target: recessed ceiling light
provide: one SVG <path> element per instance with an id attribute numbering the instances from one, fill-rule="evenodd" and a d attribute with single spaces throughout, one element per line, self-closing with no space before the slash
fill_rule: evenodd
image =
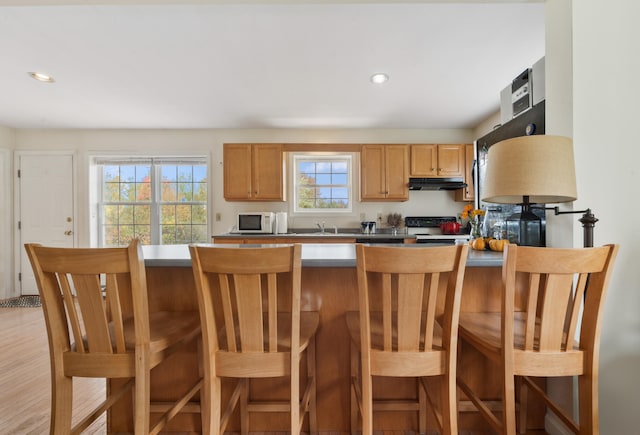
<path id="1" fill-rule="evenodd" d="M 380 84 L 384 83 L 389 80 L 389 76 L 387 74 L 383 73 L 374 73 L 370 78 L 371 82 L 376 84 Z"/>
<path id="2" fill-rule="evenodd" d="M 56 81 L 50 76 L 46 74 L 38 72 L 29 72 L 28 74 L 34 79 L 43 82 L 48 83 L 52 83 Z"/>

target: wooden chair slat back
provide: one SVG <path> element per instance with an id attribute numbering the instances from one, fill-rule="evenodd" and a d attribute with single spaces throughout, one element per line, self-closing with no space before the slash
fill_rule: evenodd
<path id="1" fill-rule="evenodd" d="M 52 353 L 71 350 L 71 335 L 77 352 L 84 353 L 98 352 L 104 354 L 125 353 L 124 321 L 133 316 L 133 311 L 141 316 L 135 326 L 147 334 L 137 341 L 148 341 L 148 306 L 141 248 L 135 239 L 128 248 L 58 248 L 29 244 L 25 246 L 35 274 L 42 299 Z"/>
<path id="2" fill-rule="evenodd" d="M 71 275 L 77 299 L 80 309 L 84 326 L 84 331 L 89 351 L 93 352 L 108 353 L 113 353 L 113 350 L 106 310 L 106 305 L 103 299 L 99 275 L 75 275 Z"/>
<path id="3" fill-rule="evenodd" d="M 269 317 L 268 318 L 269 326 L 269 352 L 277 352 L 277 333 L 278 329 L 277 314 L 278 311 L 277 306 L 277 278 L 275 272 L 267 275 L 267 284 L 268 308 Z"/>
<path id="4" fill-rule="evenodd" d="M 537 308 L 540 280 L 540 274 L 532 273 L 529 278 L 528 294 L 526 308 L 527 306 L 527 320 L 525 336 L 525 349 L 529 350 L 533 350 L 534 342 L 535 324 L 537 316 Z"/>
<path id="5" fill-rule="evenodd" d="M 257 274 L 233 274 L 234 291 L 236 299 L 237 311 L 237 321 L 239 332 L 240 347 L 243 352 L 264 352 L 263 314 L 261 276 Z"/>
<path id="6" fill-rule="evenodd" d="M 513 318 L 515 286 L 517 281 L 515 274 L 526 274 L 529 281 L 526 311 L 524 338 L 524 350 L 540 352 L 559 352 L 573 349 L 575 341 L 574 337 L 579 324 L 591 328 L 590 324 L 599 322 L 600 307 L 617 250 L 617 245 L 607 245 L 602 247 L 570 249 L 523 247 L 509 244 L 505 251 L 505 262 L 503 268 L 503 276 L 505 288 L 504 317 L 506 334 L 514 334 Z M 505 337 L 505 344 L 513 349 L 513 341 Z M 584 310 L 580 310 L 584 303 Z"/>
<path id="7" fill-rule="evenodd" d="M 231 294 L 230 276 L 226 274 L 219 274 L 218 277 L 220 288 L 221 305 L 223 310 L 223 318 L 226 331 L 226 337 L 227 349 L 232 352 L 236 352 L 238 349 L 236 339 L 236 327 L 234 317 L 234 311 Z M 208 274 L 204 277 L 208 279 L 206 282 L 210 284 L 213 276 Z M 214 319 L 213 312 L 211 312 L 210 317 Z M 217 332 L 215 336 L 217 338 Z"/>
<path id="8" fill-rule="evenodd" d="M 107 317 L 110 318 L 114 329 L 115 344 L 117 353 L 122 353 L 126 351 L 124 336 L 124 324 L 123 307 L 121 301 L 117 276 L 114 274 L 109 274 L 106 276 L 105 297 L 106 301 Z"/>
<path id="9" fill-rule="evenodd" d="M 570 302 L 571 306 L 570 317 L 565 348 L 569 349 L 573 348 L 575 341 L 575 335 L 580 315 L 580 310 L 585 294 L 586 287 L 589 280 L 588 274 L 580 274 L 576 287 L 574 298 Z"/>
<path id="10" fill-rule="evenodd" d="M 259 248 L 242 248 L 192 245 L 190 249 L 201 311 L 201 316 L 207 320 L 203 333 L 205 337 L 215 348 L 209 351 L 217 351 L 221 347 L 230 352 L 277 352 L 278 332 L 279 328 L 288 327 L 292 329 L 292 346 L 299 346 L 299 328 L 294 322 L 299 322 L 301 249 L 300 245 Z M 289 301 L 285 311 L 292 313 L 292 325 L 278 325 L 278 310 L 284 310 L 280 300 Z"/>
<path id="11" fill-rule="evenodd" d="M 397 347 L 398 351 L 418 351 L 420 343 L 422 310 L 423 304 L 424 282 L 424 274 L 399 274 L 397 281 L 398 282 L 397 297 L 397 320 L 398 342 Z"/>
<path id="12" fill-rule="evenodd" d="M 573 295 L 573 274 L 547 274 L 543 291 L 539 293 L 541 297 L 538 305 L 539 307 L 540 329 L 539 334 L 539 351 L 561 351 L 563 345 L 567 315 L 567 308 L 569 304 L 569 300 Z"/>
<path id="13" fill-rule="evenodd" d="M 437 311 L 436 313 L 438 289 L 441 278 L 441 273 L 432 273 L 429 282 L 425 284 L 425 288 L 428 289 L 428 300 L 426 309 L 425 334 L 424 350 L 428 350 L 433 348 L 433 342 L 434 328 Z M 448 289 L 450 286 L 455 286 L 455 282 L 450 282 Z"/>
<path id="14" fill-rule="evenodd" d="M 468 248 L 467 246 L 430 247 L 389 247 L 356 245 L 362 342 L 371 348 L 376 334 L 382 334 L 382 350 L 386 352 L 417 352 L 433 350 L 436 315 L 440 313 L 437 306 L 439 288 L 445 290 L 446 305 L 459 307 L 459 301 L 450 300 L 456 293 L 456 288 L 461 289 Z M 372 330 L 372 318 L 382 313 L 382 331 Z M 454 319 L 445 317 L 444 322 L 450 334 L 452 322 L 457 325 L 457 317 Z"/>
<path id="15" fill-rule="evenodd" d="M 61 287 L 62 295 L 62 300 L 67 311 L 68 320 L 73 333 L 73 338 L 76 345 L 77 351 L 82 353 L 86 352 L 84 341 L 84 332 L 77 311 L 68 277 L 64 274 L 57 276 L 53 274 L 49 274 L 52 279 L 57 279 Z"/>
<path id="16" fill-rule="evenodd" d="M 393 321 L 392 318 L 393 314 L 392 311 L 393 299 L 391 279 L 392 275 L 388 273 L 381 274 L 382 286 L 382 296 L 383 328 L 383 349 L 386 351 L 391 351 L 393 345 L 392 340 Z"/>

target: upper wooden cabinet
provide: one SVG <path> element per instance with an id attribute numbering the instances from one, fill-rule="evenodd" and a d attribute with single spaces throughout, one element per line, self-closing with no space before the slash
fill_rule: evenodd
<path id="1" fill-rule="evenodd" d="M 455 200 L 467 202 L 470 201 L 474 201 L 475 197 L 474 188 L 474 173 L 475 161 L 474 144 L 467 144 L 464 146 L 465 154 L 465 169 L 464 180 L 468 187 L 456 190 L 455 195 Z"/>
<path id="2" fill-rule="evenodd" d="M 409 197 L 408 182 L 409 150 L 407 145 L 400 145 L 367 144 L 362 146 L 361 153 L 361 201 L 407 201 Z"/>
<path id="3" fill-rule="evenodd" d="M 281 144 L 224 144 L 223 157 L 224 187 L 224 196 L 227 201 L 281 201 L 285 199 L 284 192 L 284 167 L 283 150 Z"/>
<path id="4" fill-rule="evenodd" d="M 411 163 L 410 172 L 410 177 L 463 177 L 465 168 L 464 165 L 464 144 L 412 144 L 410 147 L 410 159 Z"/>

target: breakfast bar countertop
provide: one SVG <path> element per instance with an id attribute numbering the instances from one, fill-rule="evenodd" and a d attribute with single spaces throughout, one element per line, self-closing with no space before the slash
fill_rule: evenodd
<path id="1" fill-rule="evenodd" d="M 332 244 L 323 243 L 319 244 L 302 244 L 302 267 L 355 267 L 355 244 Z M 191 267 L 191 263 L 188 245 L 150 245 L 142 247 L 146 267 Z M 502 267 L 502 252 L 484 251 L 478 251 L 470 249 L 466 267 Z M 267 244 L 260 245 L 242 244 L 221 244 L 214 246 L 227 247 L 244 247 L 271 246 Z M 385 244 L 384 247 L 424 247 L 424 245 L 416 244 Z"/>

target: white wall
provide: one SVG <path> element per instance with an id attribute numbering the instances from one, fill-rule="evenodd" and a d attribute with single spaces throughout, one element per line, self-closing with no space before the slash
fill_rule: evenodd
<path id="1" fill-rule="evenodd" d="M 499 110 L 485 120 L 479 125 L 474 129 L 474 139 L 482 137 L 492 131 L 496 128 L 501 125 L 500 110 Z M 496 98 L 496 102 L 499 103 L 499 94 Z"/>
<path id="2" fill-rule="evenodd" d="M 578 0 L 573 2 L 573 133 L 579 197 L 575 205 L 576 209 L 589 207 L 600 220 L 595 227 L 595 244 L 614 243 L 621 244 L 605 309 L 602 331 L 600 375 L 600 413 L 602 434 L 637 434 L 640 427 L 640 273 L 640 230 L 636 220 L 640 213 L 640 203 L 635 194 L 639 181 L 640 142 L 637 130 L 639 110 L 640 90 L 637 74 L 640 69 L 640 27 L 636 24 L 640 13 L 640 3 L 635 0 Z M 576 242 L 582 238 L 576 234 Z"/>
<path id="3" fill-rule="evenodd" d="M 4 299 L 17 296 L 13 289 L 13 260 L 13 251 L 12 224 L 13 220 L 12 203 L 12 157 L 11 150 L 13 146 L 14 130 L 0 126 L 0 299 Z"/>
<path id="4" fill-rule="evenodd" d="M 545 112 L 545 134 L 573 137 L 573 127 L 572 123 L 573 111 L 572 77 L 573 69 L 572 63 L 571 6 L 571 0 L 555 0 L 546 2 L 545 7 L 545 82 L 546 99 Z M 562 215 L 554 216 L 552 212 L 547 212 L 547 219 L 548 224 L 547 241 L 549 246 L 564 247 L 570 247 L 574 245 L 573 233 L 575 226 L 580 224 L 576 220 L 582 215 Z M 580 210 L 575 208 L 575 202 L 558 204 L 563 211 Z M 582 238 L 575 246 L 583 246 Z"/>
<path id="5" fill-rule="evenodd" d="M 89 198 L 89 159 L 91 155 L 115 153 L 122 155 L 196 153 L 209 155 L 211 159 L 212 198 L 209 217 L 212 223 L 212 235 L 227 232 L 234 224 L 234 219 L 238 211 L 289 211 L 288 204 L 271 202 L 267 203 L 227 202 L 223 199 L 222 180 L 222 144 L 226 142 L 336 143 L 471 143 L 474 138 L 472 130 L 317 130 L 289 129 L 242 130 L 213 129 L 209 130 L 16 130 L 16 150 L 68 150 L 76 152 L 78 181 L 77 186 L 77 225 L 78 241 L 80 245 L 88 245 L 90 229 Z M 387 214 L 393 212 L 409 215 L 459 215 L 465 203 L 454 202 L 454 193 L 445 191 L 431 192 L 411 192 L 409 201 L 402 203 L 367 202 L 355 204 L 354 211 L 348 218 L 323 218 L 327 226 L 350 227 L 357 228 L 361 213 L 365 213 L 366 220 L 375 220 L 377 213 Z M 290 221 L 290 227 L 313 227 L 316 219 L 297 218 Z M 218 211 L 222 216 L 221 222 L 214 222 L 213 217 Z"/>

